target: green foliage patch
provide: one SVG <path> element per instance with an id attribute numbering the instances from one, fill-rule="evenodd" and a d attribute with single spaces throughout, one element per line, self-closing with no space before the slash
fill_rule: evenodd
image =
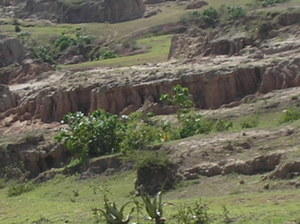
<path id="1" fill-rule="evenodd" d="M 280 123 L 285 123 L 295 121 L 300 119 L 300 108 L 290 108 L 285 111 L 284 112 L 282 117 L 280 121 Z"/>
<path id="2" fill-rule="evenodd" d="M 34 185 L 30 183 L 21 183 L 23 184 L 18 184 L 12 185 L 10 186 L 7 193 L 8 197 L 18 196 L 24 193 L 32 191 L 34 189 Z"/>
<path id="3" fill-rule="evenodd" d="M 102 111 L 97 111 L 88 116 L 84 116 L 84 114 L 79 112 L 66 115 L 63 121 L 64 123 L 68 124 L 68 128 L 63 130 L 56 136 L 56 140 L 62 143 L 78 158 L 85 160 L 89 156 L 96 156 L 114 153 L 119 151 L 120 144 L 121 140 L 121 133 L 123 129 L 123 124 L 117 115 L 115 115 Z"/>
<path id="4" fill-rule="evenodd" d="M 220 16 L 218 12 L 215 8 L 209 7 L 211 8 L 206 9 L 203 11 L 196 11 L 190 12 L 184 15 L 181 19 L 182 22 L 186 24 L 190 24 L 191 23 L 196 24 L 202 26 L 213 27 L 217 26 L 216 25 L 219 21 L 219 16 Z"/>

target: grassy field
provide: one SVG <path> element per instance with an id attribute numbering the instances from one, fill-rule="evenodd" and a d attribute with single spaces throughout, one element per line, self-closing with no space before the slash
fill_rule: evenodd
<path id="1" fill-rule="evenodd" d="M 106 23 L 96 23 L 74 24 L 54 24 L 43 21 L 36 22 L 24 21 L 19 21 L 27 26 L 21 26 L 22 31 L 31 33 L 32 38 L 41 44 L 45 44 L 62 33 L 74 32 L 76 29 L 81 28 L 84 33 L 94 36 L 97 39 L 104 39 L 108 38 L 114 40 L 139 33 L 148 29 L 152 27 L 165 24 L 178 22 L 181 18 L 187 11 L 184 6 L 173 3 L 162 5 L 160 8 L 161 12 L 156 15 L 149 18 L 143 18 L 125 22 L 112 24 Z M 226 3 L 222 0 L 209 0 L 209 6 L 219 8 L 222 4 L 231 5 L 241 5 L 241 6 L 254 2 L 251 0 L 227 0 Z M 15 36 L 14 26 L 9 24 L 1 25 L 0 29 L 0 33 Z M 6 19 L 7 23 L 10 21 Z"/>
<path id="2" fill-rule="evenodd" d="M 164 35 L 160 36 L 155 36 L 142 39 L 138 40 L 137 44 L 148 48 L 147 52 L 140 54 L 129 56 L 119 57 L 110 59 L 94 61 L 77 64 L 71 65 L 65 65 L 59 66 L 59 68 L 66 69 L 84 69 L 102 66 L 116 67 L 136 65 L 146 63 L 156 63 L 166 61 L 168 57 L 171 41 L 171 35 Z"/>
<path id="3" fill-rule="evenodd" d="M 105 189 L 109 189 L 110 193 L 108 193 L 110 199 L 122 204 L 132 198 L 134 175 L 133 171 L 110 177 L 101 177 L 85 180 L 79 180 L 78 176 L 67 177 L 59 176 L 48 182 L 36 186 L 33 191 L 14 197 L 7 197 L 7 187 L 0 189 L 0 224 L 32 224 L 42 219 L 50 221 L 45 223 L 59 223 L 90 224 L 94 223 L 94 218 L 91 210 L 96 207 L 102 207 L 103 203 L 103 193 Z M 224 205 L 230 212 L 230 216 L 236 224 L 281 224 L 294 221 L 300 221 L 300 189 L 272 190 L 262 190 L 257 184 L 259 177 L 257 176 L 252 177 L 234 176 L 224 177 L 220 176 L 213 186 L 207 185 L 206 187 L 198 183 L 203 180 L 192 181 L 164 195 L 164 200 L 172 204 L 165 207 L 166 216 L 171 217 L 175 212 L 177 207 L 185 204 L 189 205 L 201 198 L 207 203 L 210 209 L 209 214 L 216 219 L 211 223 L 222 223 L 223 216 L 222 213 Z M 243 192 L 243 188 L 251 184 L 256 184 L 256 189 L 251 192 Z M 244 178 L 247 182 L 246 186 L 237 185 L 239 178 Z M 203 195 L 207 189 L 212 187 L 211 193 L 204 196 Z M 219 193 L 228 188 L 232 189 L 226 194 Z M 213 190 L 218 192 L 215 196 Z M 175 223 L 169 219 L 169 223 Z"/>

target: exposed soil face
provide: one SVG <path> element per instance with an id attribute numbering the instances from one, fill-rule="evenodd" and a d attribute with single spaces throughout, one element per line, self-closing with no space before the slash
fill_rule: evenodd
<path id="1" fill-rule="evenodd" d="M 49 169 L 62 166 L 68 161 L 70 157 L 69 153 L 66 149 L 59 145 L 55 143 L 53 139 L 54 133 L 46 130 L 39 129 L 39 131 L 35 131 L 19 134 L 7 136 L 2 136 L 0 140 L 0 168 L 1 172 L 0 177 L 13 178 L 32 178 L 36 176 L 40 173 Z"/>
<path id="2" fill-rule="evenodd" d="M 145 9 L 144 4 L 142 0 L 106 0 L 96 1 L 92 0 L 75 3 L 55 0 L 27 0 L 25 6 L 25 7 L 18 12 L 16 16 L 23 18 L 30 18 L 47 19 L 51 20 L 55 22 L 64 23 L 76 23 L 99 22 L 119 22 L 139 18 L 143 16 Z"/>
<path id="3" fill-rule="evenodd" d="M 10 86 L 11 91 L 19 95 L 20 99 L 17 107 L 2 114 L 2 118 L 12 116 L 14 120 L 40 119 L 45 122 L 59 121 L 68 112 L 82 111 L 86 113 L 101 108 L 113 113 L 120 113 L 125 109 L 129 107 L 137 109 L 147 101 L 158 102 L 161 94 L 170 91 L 175 84 L 180 84 L 189 88 L 197 107 L 202 108 L 217 108 L 224 104 L 241 99 L 247 95 L 259 92 L 264 93 L 277 89 L 281 89 L 300 85 L 300 77 L 298 72 L 300 67 L 299 51 L 295 49 L 270 55 L 258 60 L 240 56 L 230 57 L 203 58 L 202 63 L 177 64 L 169 63 L 152 66 L 137 66 L 129 68 L 111 69 L 97 69 L 83 72 L 69 73 L 55 73 L 48 78 L 31 84 L 15 85 Z"/>

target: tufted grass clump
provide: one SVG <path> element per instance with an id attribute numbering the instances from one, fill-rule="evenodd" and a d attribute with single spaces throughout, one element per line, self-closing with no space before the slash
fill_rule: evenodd
<path id="1" fill-rule="evenodd" d="M 34 189 L 34 185 L 31 183 L 23 183 L 19 184 L 11 185 L 8 190 L 8 194 L 7 192 L 8 197 L 12 197 L 22 195 L 24 193 L 32 191 Z"/>
<path id="2" fill-rule="evenodd" d="M 298 108 L 290 108 L 286 110 L 285 110 L 282 117 L 280 121 L 280 123 L 285 123 L 295 121 L 300 119 L 300 109 Z"/>

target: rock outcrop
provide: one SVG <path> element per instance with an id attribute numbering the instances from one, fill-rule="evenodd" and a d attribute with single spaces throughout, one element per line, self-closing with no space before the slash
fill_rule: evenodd
<path id="1" fill-rule="evenodd" d="M 147 164 L 143 166 L 138 168 L 137 173 L 137 179 L 135 183 L 135 187 L 138 192 L 142 194 L 146 193 L 150 195 L 154 195 L 160 191 L 169 190 L 173 188 L 179 179 L 178 180 L 177 172 L 177 168 L 179 168 L 175 165 L 170 163 L 163 164 L 148 162 Z"/>
<path id="2" fill-rule="evenodd" d="M 14 63 L 18 63 L 22 61 L 24 59 L 25 53 L 23 46 L 18 39 L 14 38 L 0 36 L 0 67 L 6 66 Z"/>
<path id="3" fill-rule="evenodd" d="M 272 178 L 279 179 L 286 179 L 293 178 L 299 176 L 300 176 L 300 161 L 289 161 L 291 162 L 286 162 L 277 167 L 277 169 L 268 176 L 272 179 Z"/>
<path id="4" fill-rule="evenodd" d="M 24 83 L 34 79 L 38 80 L 44 78 L 43 73 L 54 70 L 54 68 L 49 64 L 41 62 L 29 60 L 25 60 L 19 65 L 15 65 L 15 64 L 0 69 L 0 84 L 4 84 L 8 85 L 9 84 Z"/>
<path id="5" fill-rule="evenodd" d="M 9 90 L 8 86 L 0 84 L 0 112 L 2 112 L 14 107 L 17 105 L 17 96 Z"/>
<path id="6" fill-rule="evenodd" d="M 225 175 L 233 173 L 241 174 L 246 175 L 253 175 L 265 173 L 274 170 L 279 163 L 282 155 L 278 153 L 274 153 L 274 154 L 258 156 L 252 159 L 244 161 L 242 160 L 222 161 L 218 163 L 214 162 L 204 162 L 194 167 L 185 170 L 183 175 L 187 179 L 191 179 L 199 177 L 197 175 L 210 177 L 218 175 Z"/>
<path id="7" fill-rule="evenodd" d="M 107 75 L 99 76 L 93 82 L 93 78 L 88 79 L 94 83 L 87 83 L 83 85 L 81 80 L 84 76 L 77 80 L 75 84 L 71 84 L 64 87 L 60 86 L 61 80 L 49 86 L 45 86 L 38 89 L 33 93 L 22 98 L 18 107 L 1 116 L 9 116 L 9 114 L 14 114 L 16 120 L 24 120 L 36 118 L 46 122 L 58 121 L 62 119 L 64 115 L 70 112 L 80 111 L 88 113 L 100 108 L 104 109 L 112 113 L 120 113 L 130 107 L 137 109 L 141 107 L 147 102 L 151 102 L 158 103 L 160 95 L 170 91 L 174 85 L 180 84 L 189 88 L 197 107 L 202 108 L 217 108 L 224 104 L 243 98 L 244 96 L 258 92 L 268 92 L 272 90 L 277 89 L 292 87 L 300 85 L 300 73 L 299 75 L 300 61 L 299 57 L 292 60 L 282 61 L 281 63 L 259 64 L 250 64 L 233 68 L 223 66 L 205 71 L 195 69 L 189 70 L 189 69 L 174 71 L 171 73 L 166 69 L 162 68 L 161 72 L 162 79 L 160 78 L 159 71 L 154 69 L 156 75 L 152 76 L 154 70 L 145 71 L 141 71 L 145 73 L 145 77 L 136 78 L 135 82 L 128 82 L 123 74 L 124 79 L 120 80 L 118 75 L 115 76 L 108 72 Z M 76 80 L 77 75 L 65 75 L 64 78 L 72 80 Z M 134 70 L 128 71 L 128 77 L 132 77 L 139 72 Z"/>
<path id="8" fill-rule="evenodd" d="M 198 9 L 203 7 L 209 4 L 205 1 L 199 0 L 197 1 L 193 1 L 186 6 L 186 9 Z"/>
<path id="9" fill-rule="evenodd" d="M 41 19 L 48 19 L 56 22 L 63 23 L 77 23 L 100 22 L 119 22 L 139 18 L 143 16 L 145 9 L 144 4 L 142 0 L 103 0 L 97 1 L 93 0 L 83 1 L 79 1 L 75 3 L 71 3 L 66 1 L 54 0 L 28 0 L 25 7 L 21 12 L 17 13 L 18 16 L 24 18 L 35 17 Z"/>
<path id="10" fill-rule="evenodd" d="M 5 144 L 0 146 L 0 177 L 5 177 L 3 176 L 18 178 L 22 176 L 29 178 L 35 177 L 42 172 L 49 169 L 56 167 L 61 167 L 65 162 L 69 160 L 69 152 L 63 147 L 52 142 L 48 142 L 44 139 L 43 135 L 28 135 L 23 138 L 19 139 L 14 138 L 14 142 Z"/>

